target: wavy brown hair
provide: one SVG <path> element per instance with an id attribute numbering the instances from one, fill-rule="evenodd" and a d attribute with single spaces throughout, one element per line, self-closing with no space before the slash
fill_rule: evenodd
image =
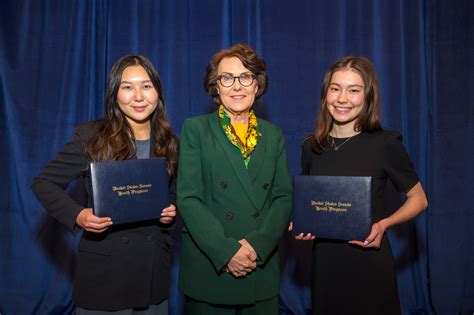
<path id="1" fill-rule="evenodd" d="M 380 89 L 376 73 L 373 64 L 367 58 L 355 56 L 347 56 L 338 60 L 326 73 L 324 77 L 321 89 L 319 114 L 317 119 L 315 131 L 312 137 L 314 151 L 318 153 L 322 153 L 329 134 L 333 126 L 333 119 L 328 110 L 327 93 L 331 82 L 332 76 L 336 71 L 349 69 L 354 71 L 360 75 L 364 83 L 364 105 L 360 114 L 355 123 L 355 130 L 362 132 L 372 132 L 382 129 L 380 121 L 380 110 L 381 106 Z"/>
<path id="2" fill-rule="evenodd" d="M 260 98 L 265 92 L 268 86 L 268 79 L 266 71 L 266 65 L 263 59 L 259 57 L 253 49 L 248 44 L 237 44 L 228 48 L 220 50 L 220 51 L 213 55 L 208 65 L 204 82 L 204 87 L 207 93 L 212 96 L 215 103 L 219 105 L 220 103 L 220 98 L 217 87 L 218 67 L 220 62 L 225 58 L 237 57 L 241 61 L 245 68 L 249 69 L 254 74 L 256 78 L 258 89 L 256 95 L 256 99 Z"/>
<path id="3" fill-rule="evenodd" d="M 117 102 L 117 96 L 119 89 L 123 72 L 127 67 L 134 66 L 142 66 L 147 73 L 159 97 L 158 104 L 150 118 L 151 134 L 156 141 L 153 151 L 153 157 L 166 157 L 168 168 L 168 173 L 172 176 L 176 175 L 176 170 L 178 150 L 178 141 L 172 130 L 167 118 L 166 108 L 163 93 L 163 86 L 160 78 L 156 70 L 150 61 L 145 57 L 138 55 L 127 55 L 120 58 L 113 66 L 109 75 L 105 95 L 105 113 L 104 118 L 100 121 L 97 132 L 92 136 L 86 144 L 86 150 L 92 161 L 100 161 L 123 160 L 130 159 L 136 152 L 135 141 L 134 143 L 135 136 L 131 127 Z"/>

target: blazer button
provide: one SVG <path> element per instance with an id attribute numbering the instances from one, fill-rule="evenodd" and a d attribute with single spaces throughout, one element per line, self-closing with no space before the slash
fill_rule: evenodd
<path id="1" fill-rule="evenodd" d="M 254 214 L 253 213 L 253 218 L 256 219 L 258 219 L 260 215 L 258 212 Z"/>
<path id="2" fill-rule="evenodd" d="M 264 183 L 263 185 L 263 189 L 267 190 L 268 188 L 269 190 L 270 184 L 268 183 Z"/>
<path id="3" fill-rule="evenodd" d="M 147 237 L 148 241 L 153 242 L 154 240 L 154 236 L 150 235 Z"/>
<path id="4" fill-rule="evenodd" d="M 129 238 L 127 237 L 123 237 L 122 241 L 124 241 L 122 242 L 126 244 L 129 243 Z"/>
<path id="5" fill-rule="evenodd" d="M 226 189 L 228 185 L 226 181 L 221 181 L 220 184 L 223 189 Z"/>
<path id="6" fill-rule="evenodd" d="M 234 213 L 232 211 L 228 211 L 226 215 L 226 216 L 228 220 L 232 220 L 234 217 Z"/>

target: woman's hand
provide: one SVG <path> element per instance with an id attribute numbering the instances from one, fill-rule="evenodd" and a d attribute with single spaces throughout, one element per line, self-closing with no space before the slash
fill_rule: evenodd
<path id="1" fill-rule="evenodd" d="M 163 209 L 159 221 L 164 224 L 168 224 L 172 223 L 175 218 L 176 214 L 176 209 L 175 205 L 171 204 L 170 205 L 170 206 L 166 208 Z"/>
<path id="2" fill-rule="evenodd" d="M 255 250 L 246 239 L 242 239 L 238 242 L 243 246 L 250 250 L 251 254 L 251 256 L 249 256 L 250 260 L 255 261 L 256 261 L 258 256 Z"/>
<path id="3" fill-rule="evenodd" d="M 107 230 L 109 226 L 113 224 L 111 217 L 98 217 L 93 214 L 92 208 L 84 208 L 78 215 L 76 219 L 76 224 L 86 231 L 97 233 L 101 233 Z"/>
<path id="4" fill-rule="evenodd" d="M 382 239 L 384 235 L 386 229 L 383 224 L 380 221 L 373 224 L 372 227 L 371 231 L 369 235 L 364 241 L 364 242 L 353 240 L 348 243 L 352 244 L 367 248 L 374 248 L 379 249 L 381 244 Z"/>
<path id="5" fill-rule="evenodd" d="M 250 250 L 247 246 L 241 246 L 237 252 L 231 259 L 228 263 L 225 269 L 226 272 L 230 272 L 234 277 L 243 277 L 254 270 L 256 267 L 256 259 L 257 257 L 255 251 Z"/>
<path id="6" fill-rule="evenodd" d="M 296 235 L 293 237 L 297 240 L 305 240 L 303 241 L 314 240 L 315 238 L 315 236 L 310 233 L 307 233 L 305 237 L 303 232 L 298 235 Z M 291 221 L 290 224 L 288 228 L 288 231 L 293 231 L 293 224 Z"/>
<path id="7" fill-rule="evenodd" d="M 369 236 L 362 242 L 354 240 L 349 242 L 349 243 L 367 248 L 380 248 L 381 242 L 385 232 L 388 228 L 409 220 L 415 217 L 423 211 L 428 205 L 427 199 L 421 183 L 417 182 L 407 193 L 407 198 L 403 205 L 391 215 L 373 224 Z"/>
<path id="8" fill-rule="evenodd" d="M 293 224 L 291 220 L 288 228 L 288 232 L 289 230 L 291 232 L 293 229 Z"/>
<path id="9" fill-rule="evenodd" d="M 242 245 L 241 249 L 244 248 L 250 252 L 246 253 L 248 259 L 247 263 L 244 263 L 241 258 L 238 258 L 237 255 L 240 251 L 240 249 L 222 271 L 230 273 L 236 278 L 245 276 L 256 268 L 257 253 L 253 248 L 248 242 L 247 240 L 243 239 L 238 242 Z M 244 267 L 238 267 L 243 265 L 243 263 Z"/>
<path id="10" fill-rule="evenodd" d="M 304 233 L 300 233 L 300 234 L 294 236 L 295 239 L 298 240 L 308 241 L 309 240 L 314 240 L 316 237 L 310 233 L 307 233 L 305 237 Z"/>

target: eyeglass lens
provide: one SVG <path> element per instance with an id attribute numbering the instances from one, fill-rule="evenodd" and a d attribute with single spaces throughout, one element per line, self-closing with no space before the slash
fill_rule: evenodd
<path id="1" fill-rule="evenodd" d="M 223 74 L 219 76 L 219 80 L 221 84 L 225 87 L 229 87 L 233 85 L 235 81 L 236 77 L 239 81 L 239 83 L 243 86 L 249 86 L 253 83 L 254 77 L 252 74 L 248 73 L 243 73 L 239 76 L 233 76 L 229 74 Z"/>

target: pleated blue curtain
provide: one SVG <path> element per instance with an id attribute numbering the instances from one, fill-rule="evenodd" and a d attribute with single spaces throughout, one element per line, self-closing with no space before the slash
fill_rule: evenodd
<path id="1" fill-rule="evenodd" d="M 432 82 L 433 89 L 430 115 L 431 125 L 429 137 L 430 141 L 430 150 L 427 158 L 430 165 L 429 181 L 432 207 L 430 213 L 428 229 L 429 241 L 428 253 L 431 296 L 434 309 L 440 314 L 472 314 L 474 310 L 474 211 L 472 199 L 474 191 L 474 116 L 474 106 L 472 100 L 474 96 L 474 41 L 474 3 L 450 3 L 438 0 L 433 3 L 432 43 L 433 59 Z"/>
<path id="2" fill-rule="evenodd" d="M 396 259 L 401 301 L 404 314 L 471 314 L 474 308 L 474 269 L 473 216 L 469 196 L 474 190 L 473 167 L 473 107 L 470 101 L 473 91 L 473 69 L 474 7 L 469 0 L 460 1 L 455 5 L 442 1 L 419 0 L 383 1 L 371 0 L 341 1 L 227 0 L 175 1 L 129 0 L 63 1 L 59 0 L 23 1 L 6 0 L 0 11 L 0 152 L 3 184 L 0 193 L 0 314 L 71 314 L 74 307 L 70 299 L 76 246 L 78 238 L 48 216 L 33 196 L 29 187 L 33 176 L 70 138 L 76 124 L 102 116 L 104 87 L 111 65 L 123 54 L 138 53 L 150 58 L 163 79 L 170 121 L 177 134 L 185 118 L 212 111 L 214 106 L 202 87 L 205 68 L 212 54 L 222 48 L 240 42 L 249 42 L 266 61 L 270 80 L 269 89 L 257 106 L 257 115 L 273 122 L 281 127 L 285 136 L 291 173 L 299 174 L 300 142 L 313 131 L 323 74 L 334 61 L 345 55 L 363 55 L 374 61 L 382 88 L 382 120 L 385 128 L 400 131 L 418 174 L 427 191 L 430 203 L 429 211 L 414 221 L 394 229 L 389 234 Z M 308 314 L 310 307 L 309 281 L 311 244 L 294 242 L 288 234 L 281 242 L 282 264 L 281 314 Z M 183 314 L 183 300 L 175 284 L 179 269 L 179 231 L 175 231 L 176 247 L 173 271 L 174 281 L 170 300 L 171 314 Z"/>

